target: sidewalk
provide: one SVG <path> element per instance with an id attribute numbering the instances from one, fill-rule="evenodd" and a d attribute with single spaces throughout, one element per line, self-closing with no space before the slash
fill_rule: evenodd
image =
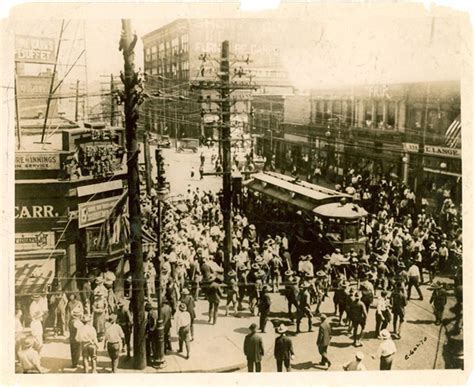
<path id="1" fill-rule="evenodd" d="M 216 326 L 209 325 L 207 312 L 208 302 L 200 299 L 196 304 L 195 339 L 191 344 L 190 360 L 185 360 L 184 354 L 177 354 L 178 344 L 175 329 L 171 330 L 173 351 L 165 357 L 167 365 L 162 369 L 151 367 L 138 371 L 133 369 L 133 361 L 122 354 L 119 366 L 118 373 L 144 372 L 153 373 L 231 372 L 236 371 L 246 372 L 246 359 L 243 353 L 243 343 L 250 324 L 254 322 L 258 325 L 258 316 L 251 316 L 248 311 L 240 312 L 240 317 L 225 317 L 225 301 L 221 302 L 220 313 Z M 431 293 L 426 286 L 422 286 L 424 301 L 414 299 L 408 302 L 401 340 L 395 340 L 398 351 L 395 357 L 393 369 L 398 370 L 441 369 L 445 368 L 443 349 L 446 338 L 444 327 L 434 325 L 434 317 L 429 300 Z M 271 313 L 265 334 L 259 333 L 263 339 L 265 354 L 262 364 L 262 372 L 276 372 L 276 365 L 273 356 L 274 341 L 277 336 L 273 328 L 283 323 L 289 327 L 288 336 L 292 337 L 296 356 L 292 366 L 295 371 L 322 371 L 327 369 L 317 365 L 320 359 L 316 344 L 319 321 L 318 317 L 313 317 L 313 332 L 307 332 L 307 319 L 303 320 L 301 325 L 302 333 L 295 335 L 296 326 L 287 319 L 287 307 L 285 298 L 281 294 L 273 293 Z M 375 316 L 374 305 L 370 310 L 362 347 L 357 349 L 352 346 L 352 340 L 345 327 L 339 327 L 333 313 L 332 291 L 321 307 L 321 312 L 327 314 L 333 328 L 333 338 L 328 352 L 332 363 L 331 371 L 341 371 L 344 363 L 353 359 L 355 352 L 361 349 L 365 354 L 364 362 L 368 370 L 379 370 L 378 359 L 371 359 L 381 341 L 374 336 Z M 69 344 L 67 338 L 48 338 L 42 353 L 42 365 L 54 373 L 84 373 L 82 366 L 75 370 L 71 369 Z M 110 361 L 106 351 L 100 349 L 98 355 L 98 373 L 110 373 Z M 423 344 L 410 356 L 410 351 L 425 337 Z M 454 302 L 454 297 L 449 297 L 446 312 Z M 387 329 L 392 330 L 392 322 Z"/>
<path id="2" fill-rule="evenodd" d="M 182 354 L 177 353 L 178 349 L 178 342 L 175 330 L 172 326 L 171 335 L 172 352 L 165 356 L 166 368 L 160 369 L 149 366 L 144 370 L 138 371 L 133 369 L 133 359 L 127 359 L 126 355 L 121 356 L 118 373 L 137 372 L 155 373 L 160 372 L 164 373 L 199 372 L 231 372 L 246 367 L 246 360 L 243 351 L 243 344 L 245 336 L 251 323 L 255 322 L 258 326 L 258 316 L 251 316 L 248 311 L 239 312 L 239 317 L 225 317 L 225 300 L 221 301 L 218 320 L 215 326 L 208 324 L 208 302 L 200 299 L 196 304 L 196 318 L 194 322 L 195 337 L 191 344 L 190 359 L 185 359 L 185 349 Z M 72 369 L 69 343 L 68 338 L 54 338 L 49 329 L 42 352 L 42 366 L 48 369 L 50 373 L 83 373 L 82 360 L 77 370 Z M 106 350 L 99 348 L 97 363 L 97 369 L 99 373 L 109 373 L 111 365 Z M 267 333 L 262 335 L 265 353 L 273 353 L 274 332 L 269 321 L 267 328 Z M 17 363 L 15 372 L 22 372 Z"/>

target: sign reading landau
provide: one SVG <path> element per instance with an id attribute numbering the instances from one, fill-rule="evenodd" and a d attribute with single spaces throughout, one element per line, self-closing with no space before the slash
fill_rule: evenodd
<path id="1" fill-rule="evenodd" d="M 79 228 L 82 228 L 101 223 L 107 219 L 110 213 L 114 206 L 121 197 L 122 196 L 116 196 L 112 197 L 78 204 L 78 208 L 79 216 L 78 220 Z"/>
<path id="2" fill-rule="evenodd" d="M 56 170 L 60 169 L 60 158 L 59 153 L 49 152 L 15 152 L 15 170 Z"/>
<path id="3" fill-rule="evenodd" d="M 54 232 L 40 232 L 18 233 L 15 234 L 15 251 L 26 251 L 42 249 L 53 249 L 55 245 L 55 237 Z"/>
<path id="4" fill-rule="evenodd" d="M 461 158 L 461 149 L 455 148 L 444 147 L 431 145 L 425 145 L 424 150 L 425 154 L 432 155 L 443 156 L 457 158 Z M 416 153 L 419 149 L 419 145 L 415 143 L 403 143 L 403 149 L 407 152 L 412 153 Z"/>

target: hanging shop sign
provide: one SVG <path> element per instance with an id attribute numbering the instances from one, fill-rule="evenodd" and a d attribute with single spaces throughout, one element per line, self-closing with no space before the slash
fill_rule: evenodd
<path id="1" fill-rule="evenodd" d="M 51 152 L 15 152 L 15 170 L 60 170 L 60 157 L 59 153 Z"/>
<path id="2" fill-rule="evenodd" d="M 55 64 L 55 38 L 39 37 L 23 35 L 15 35 L 15 61 L 20 62 L 32 63 Z"/>
<path id="3" fill-rule="evenodd" d="M 118 200 L 122 197 L 120 196 L 116 196 L 112 197 L 78 204 L 79 220 L 78 218 L 79 228 L 82 228 L 101 223 L 107 219 Z"/>
<path id="4" fill-rule="evenodd" d="M 425 152 L 426 154 L 443 156 L 450 157 L 461 158 L 461 149 L 452 148 L 446 147 L 435 146 L 429 145 L 425 145 Z"/>
<path id="5" fill-rule="evenodd" d="M 101 183 L 77 187 L 77 196 L 81 197 L 84 196 L 100 193 L 109 191 L 123 188 L 123 184 L 122 180 L 114 180 L 110 181 Z"/>
<path id="6" fill-rule="evenodd" d="M 424 145 L 424 153 L 430 155 L 443 156 L 457 158 L 461 158 L 461 149 L 445 147 L 430 145 Z M 403 143 L 403 148 L 405 152 L 414 153 L 419 152 L 419 145 L 415 143 Z"/>
<path id="7" fill-rule="evenodd" d="M 18 233 L 15 234 L 15 251 L 25 251 L 43 249 L 54 249 L 55 245 L 55 237 L 54 232 L 40 232 Z"/>

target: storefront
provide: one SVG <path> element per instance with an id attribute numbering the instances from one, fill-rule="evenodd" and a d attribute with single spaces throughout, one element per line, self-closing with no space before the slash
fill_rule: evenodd
<path id="1" fill-rule="evenodd" d="M 425 198 L 429 200 L 430 204 L 439 208 L 444 199 L 448 197 L 458 204 L 462 203 L 462 170 L 461 149 L 429 145 L 425 145 L 422 161 L 419 151 L 419 145 L 412 143 L 404 143 L 403 147 L 405 151 L 404 159 L 407 163 L 407 179 L 411 187 L 415 187 L 419 184 L 416 180 L 420 166 L 421 161 L 423 164 L 423 173 L 422 178 L 423 194 Z"/>
<path id="2" fill-rule="evenodd" d="M 102 269 L 105 265 L 116 272 L 117 279 L 121 273 L 126 245 L 121 226 L 123 213 L 126 207 L 126 166 L 124 162 L 123 130 L 116 128 L 100 132 L 92 129 L 78 129 L 63 131 L 61 148 L 35 152 L 16 152 L 15 185 L 15 287 L 16 303 L 26 311 L 34 293 L 46 297 L 54 289 L 59 287 L 67 291 L 77 292 L 81 287 L 81 281 L 93 267 Z M 24 319 L 28 321 L 28 312 Z"/>

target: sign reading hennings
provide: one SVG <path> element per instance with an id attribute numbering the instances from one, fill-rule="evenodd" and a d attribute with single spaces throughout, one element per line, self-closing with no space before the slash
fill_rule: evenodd
<path id="1" fill-rule="evenodd" d="M 56 170 L 60 169 L 60 158 L 59 153 L 49 152 L 15 152 L 15 170 Z"/>
<path id="2" fill-rule="evenodd" d="M 54 232 L 31 232 L 27 233 L 15 233 L 15 251 L 24 251 L 42 249 L 50 249 L 54 248 L 55 240 Z"/>
<path id="3" fill-rule="evenodd" d="M 55 64 L 55 38 L 38 37 L 23 35 L 17 35 L 15 38 L 15 61 L 20 62 L 32 63 Z"/>

